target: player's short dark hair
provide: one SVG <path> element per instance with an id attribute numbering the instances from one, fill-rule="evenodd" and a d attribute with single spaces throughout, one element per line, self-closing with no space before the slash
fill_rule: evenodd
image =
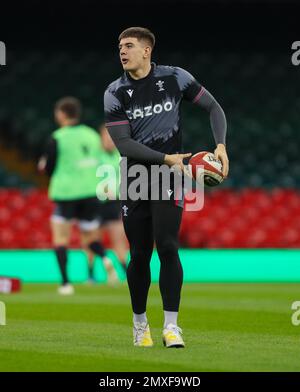
<path id="1" fill-rule="evenodd" d="M 68 118 L 73 119 L 79 119 L 81 116 L 82 108 L 81 103 L 78 99 L 74 97 L 68 96 L 69 97 L 64 97 L 58 100 L 55 105 L 55 110 L 59 110 L 63 112 Z"/>
<path id="2" fill-rule="evenodd" d="M 136 38 L 139 40 L 144 40 L 148 42 L 152 49 L 154 48 L 155 42 L 155 36 L 149 29 L 142 27 L 132 27 L 125 29 L 119 36 L 119 41 L 124 38 Z"/>

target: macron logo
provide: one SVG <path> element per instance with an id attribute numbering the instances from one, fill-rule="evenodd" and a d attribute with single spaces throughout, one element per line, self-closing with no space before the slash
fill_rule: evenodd
<path id="1" fill-rule="evenodd" d="M 126 90 L 129 96 L 132 97 L 133 91 L 134 90 L 128 89 L 130 90 Z"/>
<path id="2" fill-rule="evenodd" d="M 168 191 L 167 189 L 167 191 L 169 198 L 170 198 L 173 192 L 170 188 Z"/>
<path id="3" fill-rule="evenodd" d="M 127 215 L 128 209 L 128 208 L 125 204 L 122 208 L 123 210 L 123 216 L 125 217 L 129 216 Z"/>

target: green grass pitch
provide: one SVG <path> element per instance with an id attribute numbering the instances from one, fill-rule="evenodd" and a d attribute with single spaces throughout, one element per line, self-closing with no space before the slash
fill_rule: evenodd
<path id="1" fill-rule="evenodd" d="M 0 326 L 0 371 L 182 371 L 300 371 L 300 326 L 293 326 L 291 322 L 291 304 L 300 298 L 300 288 L 298 284 L 185 284 L 183 288 L 179 324 L 183 329 L 186 349 L 167 349 L 162 346 L 161 334 L 163 317 L 158 284 L 153 284 L 150 289 L 147 312 L 155 346 L 151 348 L 135 348 L 132 343 L 132 317 L 127 286 L 123 282 L 118 288 L 112 288 L 102 285 L 89 286 L 82 284 L 76 286 L 76 294 L 71 297 L 60 297 L 56 292 L 57 285 L 51 284 L 25 284 L 22 293 L 11 295 L 0 295 L 0 300 L 5 302 L 7 310 L 7 326 Z"/>

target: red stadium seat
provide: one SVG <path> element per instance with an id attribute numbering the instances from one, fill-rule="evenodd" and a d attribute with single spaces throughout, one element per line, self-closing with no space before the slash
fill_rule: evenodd
<path id="1" fill-rule="evenodd" d="M 275 189 L 268 191 L 261 189 L 244 189 L 240 191 L 228 189 L 218 189 L 214 192 L 205 192 L 204 207 L 199 211 L 184 211 L 183 216 L 180 237 L 181 244 L 188 247 L 227 248 L 279 248 L 300 247 L 300 193 L 293 189 Z M 47 191 L 33 190 L 22 192 L 15 189 L 1 189 L 0 194 L 0 248 L 51 248 L 51 237 L 49 219 L 53 210 L 53 203 L 47 199 Z M 80 247 L 80 236 L 78 228 L 73 231 L 71 246 L 76 248 Z M 105 233 L 104 240 L 105 246 L 110 246 L 109 236 Z"/>

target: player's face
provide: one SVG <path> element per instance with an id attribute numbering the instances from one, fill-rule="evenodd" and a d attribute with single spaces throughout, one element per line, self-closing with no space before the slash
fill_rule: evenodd
<path id="1" fill-rule="evenodd" d="M 146 60 L 150 58 L 151 49 L 144 41 L 140 41 L 136 38 L 127 38 L 122 38 L 119 44 L 119 49 L 120 59 L 124 70 L 133 72 L 142 67 Z"/>
<path id="2" fill-rule="evenodd" d="M 55 109 L 54 115 L 56 123 L 61 126 L 61 125 L 64 121 L 66 117 L 64 113 L 64 112 L 60 111 L 62 110 L 57 109 L 56 111 Z"/>

